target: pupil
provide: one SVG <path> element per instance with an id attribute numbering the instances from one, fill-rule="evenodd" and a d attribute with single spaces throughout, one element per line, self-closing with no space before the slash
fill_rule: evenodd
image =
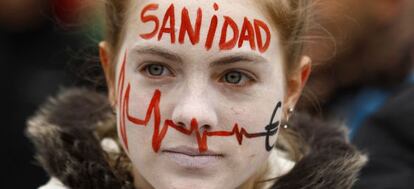
<path id="1" fill-rule="evenodd" d="M 150 74 L 153 75 L 159 76 L 163 73 L 163 69 L 165 69 L 160 65 L 150 65 L 149 70 Z"/>
<path id="2" fill-rule="evenodd" d="M 240 82 L 242 78 L 241 75 L 241 73 L 237 72 L 233 72 L 226 74 L 226 78 L 225 76 L 226 82 L 234 84 L 236 84 Z"/>

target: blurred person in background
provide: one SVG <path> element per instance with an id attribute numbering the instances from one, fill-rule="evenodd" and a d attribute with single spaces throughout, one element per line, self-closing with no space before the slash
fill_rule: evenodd
<path id="1" fill-rule="evenodd" d="M 314 36 L 328 36 L 322 38 L 317 42 L 308 46 L 307 50 L 315 63 L 308 87 L 312 98 L 302 99 L 302 109 L 318 113 L 323 117 L 330 120 L 344 122 L 350 129 L 350 136 L 354 143 L 369 154 L 369 163 L 363 170 L 360 180 L 355 188 L 411 188 L 414 183 L 414 76 L 414 0 L 341 0 L 337 1 L 325 0 L 316 0 L 315 8 L 317 12 L 316 16 L 323 29 L 314 31 Z M 314 98 L 319 99 L 319 103 L 311 103 Z"/>
<path id="2" fill-rule="evenodd" d="M 7 105 L 5 130 L 2 137 L 6 149 L 2 168 L 7 173 L 6 182 L 1 183 L 4 189 L 11 185 L 15 188 L 34 188 L 47 180 L 46 175 L 33 160 L 33 150 L 28 140 L 24 135 L 25 120 L 48 95 L 57 91 L 60 86 L 82 85 L 87 82 L 77 82 L 78 75 L 69 71 L 68 64 L 82 65 L 85 61 L 84 56 L 79 59 L 78 54 L 95 53 L 86 49 L 96 35 L 89 27 L 85 27 L 86 23 L 81 22 L 77 19 L 80 15 L 84 15 L 82 20 L 86 21 L 84 12 L 88 11 L 85 6 L 93 6 L 84 4 L 80 7 L 76 0 L 0 0 L 0 61 L 4 75 L 7 89 L 1 90 L 9 94 L 5 101 Z M 94 23 L 89 25 L 98 25 Z"/>

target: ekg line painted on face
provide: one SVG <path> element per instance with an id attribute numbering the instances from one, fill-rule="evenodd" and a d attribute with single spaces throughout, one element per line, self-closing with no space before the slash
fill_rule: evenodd
<path id="1" fill-rule="evenodd" d="M 189 129 L 188 128 L 177 125 L 172 120 L 166 119 L 161 128 L 161 117 L 159 104 L 161 99 L 161 90 L 155 90 L 155 91 L 149 105 L 144 119 L 140 119 L 133 116 L 129 113 L 129 103 L 131 88 L 131 84 L 128 83 L 124 94 L 125 75 L 126 53 L 122 64 L 118 82 L 119 106 L 121 113 L 119 121 L 120 133 L 123 142 L 127 150 L 129 149 L 126 128 L 126 119 L 136 126 L 142 126 L 146 127 L 150 121 L 152 115 L 154 119 L 153 125 L 154 129 L 152 139 L 152 147 L 154 152 L 158 152 L 169 128 L 174 129 L 182 134 L 190 136 L 195 134 L 197 141 L 200 153 L 208 150 L 207 139 L 210 137 L 229 137 L 234 136 L 241 146 L 244 138 L 249 138 L 266 137 L 265 142 L 265 147 L 268 152 L 272 149 L 274 144 L 270 146 L 270 137 L 276 134 L 279 126 L 279 121 L 273 122 L 277 112 L 281 107 L 281 102 L 278 102 L 273 112 L 269 123 L 265 128 L 265 132 L 251 133 L 247 132 L 245 128 L 241 127 L 236 123 L 231 130 L 225 131 L 204 131 L 200 134 L 198 122 L 194 117 L 191 121 Z"/>

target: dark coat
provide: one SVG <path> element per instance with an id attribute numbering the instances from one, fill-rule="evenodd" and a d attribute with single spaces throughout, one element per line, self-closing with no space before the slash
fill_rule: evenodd
<path id="1" fill-rule="evenodd" d="M 357 133 L 353 142 L 360 148 L 368 153 L 370 160 L 366 167 L 363 168 L 360 181 L 356 184 L 355 188 L 362 189 L 369 188 L 382 189 L 391 188 L 406 189 L 413 188 L 414 184 L 414 85 L 410 85 L 404 86 L 395 93 L 377 112 L 370 116 Z"/>
<path id="2" fill-rule="evenodd" d="M 115 128 L 115 117 L 105 96 L 91 91 L 80 89 L 66 90 L 55 98 L 51 98 L 28 122 L 27 134 L 34 144 L 37 150 L 36 158 L 49 175 L 57 178 L 67 186 L 73 189 L 95 189 L 134 188 L 131 175 L 122 166 L 118 166 L 102 148 L 99 141 L 104 137 L 108 137 L 107 131 Z M 346 189 L 351 188 L 357 177 L 358 172 L 367 160 L 364 156 L 348 143 L 344 129 L 318 121 L 307 116 L 296 114 L 292 119 L 289 129 L 298 133 L 303 142 L 302 149 L 304 156 L 296 164 L 290 172 L 278 179 L 272 187 L 274 189 Z"/>

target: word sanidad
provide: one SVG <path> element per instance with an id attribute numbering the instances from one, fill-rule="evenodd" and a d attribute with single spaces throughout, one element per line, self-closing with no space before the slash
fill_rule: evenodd
<path id="1" fill-rule="evenodd" d="M 181 9 L 181 23 L 178 31 L 176 29 L 176 14 L 174 4 L 171 4 L 167 9 L 162 19 L 151 13 L 159 9 L 159 4 L 152 3 L 147 5 L 142 9 L 140 17 L 142 23 L 155 25 L 154 26 L 151 32 L 140 34 L 140 37 L 146 40 L 156 37 L 159 42 L 165 35 L 169 35 L 172 44 L 176 44 L 177 38 L 177 31 L 178 35 L 178 43 L 183 44 L 187 35 L 192 45 L 200 44 L 201 25 L 208 20 L 203 19 L 203 12 L 201 8 L 197 9 L 196 19 L 190 20 L 189 11 L 185 6 Z M 271 39 L 271 33 L 269 28 L 266 23 L 258 19 L 254 19 L 251 22 L 246 16 L 241 27 L 229 16 L 223 16 L 223 21 L 221 27 L 220 39 L 218 43 L 219 50 L 230 50 L 237 47 L 242 47 L 245 42 L 248 42 L 252 50 L 257 50 L 263 54 L 269 47 Z M 208 50 L 212 48 L 218 27 L 219 19 L 217 15 L 213 15 L 210 19 L 207 35 L 205 37 L 204 47 Z M 219 7 L 216 2 L 213 7 L 214 11 L 219 11 Z M 231 31 L 232 35 L 228 35 Z"/>

